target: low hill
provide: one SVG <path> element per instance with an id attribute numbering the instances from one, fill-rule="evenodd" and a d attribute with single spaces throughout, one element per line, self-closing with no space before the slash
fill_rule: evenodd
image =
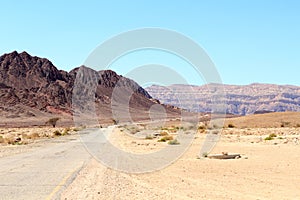
<path id="1" fill-rule="evenodd" d="M 300 112 L 279 112 L 275 113 L 271 113 L 252 115 L 238 117 L 234 118 L 226 119 L 225 126 L 226 128 L 230 124 L 237 128 L 268 128 L 289 127 L 300 127 Z"/>

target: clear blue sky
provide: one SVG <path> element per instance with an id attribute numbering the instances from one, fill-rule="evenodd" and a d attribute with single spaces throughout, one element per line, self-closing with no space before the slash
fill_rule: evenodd
<path id="1" fill-rule="evenodd" d="M 29 0 L 25 1 L 3 0 L 0 7 L 1 30 L 0 35 L 0 55 L 14 50 L 27 52 L 33 55 L 49 58 L 59 69 L 69 70 L 82 64 L 93 49 L 107 39 L 121 32 L 144 27 L 159 27 L 177 31 L 191 38 L 204 48 L 217 67 L 224 83 L 229 84 L 247 84 L 255 82 L 300 85 L 300 1 L 282 0 L 243 0 L 235 1 L 231 0 L 189 1 L 168 1 L 154 0 L 148 1 L 140 0 L 106 1 L 64 1 L 52 0 L 47 1 Z M 194 79 L 191 84 L 201 84 L 202 82 Z M 176 67 L 180 69 L 180 61 Z M 117 69 L 119 73 L 123 72 Z"/>

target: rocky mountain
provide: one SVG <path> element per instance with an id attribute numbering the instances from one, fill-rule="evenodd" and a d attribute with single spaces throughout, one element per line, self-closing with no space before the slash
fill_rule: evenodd
<path id="1" fill-rule="evenodd" d="M 112 117 L 112 96 L 116 88 L 122 88 L 118 91 L 128 91 L 131 96 L 127 99 L 131 110 L 147 110 L 154 104 L 159 104 L 159 102 L 151 97 L 145 90 L 132 80 L 121 76 L 110 70 L 97 71 L 83 66 L 76 68 L 69 72 L 57 69 L 48 59 L 32 56 L 25 52 L 19 53 L 15 51 L 11 53 L 0 56 L 0 109 L 1 117 L 8 118 L 21 118 L 36 117 L 42 113 L 72 116 L 73 112 L 72 108 L 73 90 L 75 84 L 81 84 L 77 97 L 85 98 L 88 92 L 93 92 L 94 104 L 96 101 L 97 114 L 108 119 Z M 170 106 L 165 106 L 169 112 L 177 111 Z M 91 83 L 96 83 L 94 90 L 89 87 Z M 78 72 L 83 78 L 78 78 Z M 85 105 L 84 100 L 81 105 Z M 121 95 L 118 100 L 123 98 Z"/>
<path id="2" fill-rule="evenodd" d="M 147 88 L 146 89 L 152 97 L 161 101 L 162 103 L 176 106 L 190 110 L 200 112 L 210 112 L 212 105 L 212 98 L 215 98 L 217 103 L 220 102 L 225 102 L 227 113 L 242 115 L 263 113 L 268 112 L 300 111 L 300 87 L 296 86 L 287 85 L 259 84 L 255 83 L 250 85 L 241 86 L 235 85 L 226 85 L 210 84 L 201 86 L 179 85 L 172 85 L 167 87 L 154 85 Z M 218 91 L 224 91 L 224 95 L 219 96 Z"/>

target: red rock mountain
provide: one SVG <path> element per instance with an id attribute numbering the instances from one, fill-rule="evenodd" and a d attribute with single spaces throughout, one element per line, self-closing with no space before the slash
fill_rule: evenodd
<path id="1" fill-rule="evenodd" d="M 14 118 L 34 117 L 40 113 L 72 115 L 72 95 L 74 85 L 78 71 L 85 71 L 93 76 L 97 82 L 97 84 L 94 96 L 97 103 L 97 113 L 107 118 L 111 118 L 111 98 L 115 87 L 123 87 L 128 90 L 134 91 L 130 99 L 130 109 L 137 113 L 141 111 L 147 111 L 154 104 L 159 104 L 159 101 L 153 99 L 145 90 L 132 80 L 121 76 L 110 70 L 96 71 L 84 66 L 76 68 L 69 72 L 57 69 L 48 59 L 32 56 L 25 52 L 19 53 L 15 51 L 11 53 L 0 56 L 0 109 L 1 117 L 8 118 Z M 172 108 L 172 106 L 165 106 L 169 113 L 178 113 L 178 110 Z M 90 90 L 87 86 L 82 85 L 81 95 L 83 95 L 85 89 Z M 84 84 L 84 81 L 79 84 Z"/>

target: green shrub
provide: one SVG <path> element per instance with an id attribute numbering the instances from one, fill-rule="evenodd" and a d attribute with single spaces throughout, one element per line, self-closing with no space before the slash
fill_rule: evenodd
<path id="1" fill-rule="evenodd" d="M 265 140 L 273 140 L 276 136 L 277 138 L 277 135 L 273 133 L 274 134 L 270 134 L 267 138 L 266 136 Z"/>
<path id="2" fill-rule="evenodd" d="M 265 140 L 273 140 L 274 138 L 269 136 L 264 139 Z"/>
<path id="3" fill-rule="evenodd" d="M 273 137 L 273 138 L 277 137 L 277 135 L 273 133 L 269 135 L 269 137 Z"/>

